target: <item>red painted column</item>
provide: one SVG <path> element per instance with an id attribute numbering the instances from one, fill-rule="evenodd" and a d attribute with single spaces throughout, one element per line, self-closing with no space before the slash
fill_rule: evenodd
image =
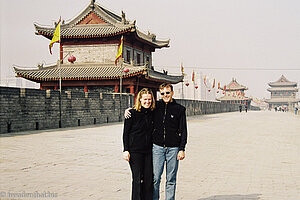
<path id="1" fill-rule="evenodd" d="M 134 85 L 131 85 L 130 88 L 130 93 L 133 94 L 134 94 Z"/>
<path id="2" fill-rule="evenodd" d="M 88 88 L 87 85 L 84 85 L 84 92 L 88 92 Z"/>
<path id="3" fill-rule="evenodd" d="M 59 53 L 61 62 L 63 65 L 63 47 L 61 42 L 60 44 L 60 55 Z"/>
<path id="4" fill-rule="evenodd" d="M 119 88 L 118 85 L 115 85 L 115 93 L 118 93 Z"/>

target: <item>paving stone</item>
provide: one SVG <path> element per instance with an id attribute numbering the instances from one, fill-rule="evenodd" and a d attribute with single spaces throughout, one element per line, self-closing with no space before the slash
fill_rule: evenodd
<path id="1" fill-rule="evenodd" d="M 264 111 L 254 111 L 249 113 L 241 112 L 205 115 L 189 117 L 188 122 L 189 137 L 186 152 L 186 159 L 180 162 L 176 195 L 176 199 L 195 200 L 300 200 L 300 115 L 296 116 L 291 113 L 284 113 Z M 106 125 L 99 125 L 73 128 L 55 129 L 44 131 L 37 131 L 2 134 L 0 140 L 0 152 L 1 156 L 0 169 L 0 199 L 13 199 L 7 197 L 8 193 L 43 193 L 56 194 L 55 198 L 45 198 L 66 200 L 89 199 L 122 200 L 130 199 L 131 187 L 131 175 L 128 163 L 122 159 L 122 123 L 114 123 Z M 161 189 L 161 197 L 164 197 L 165 174 L 163 174 Z M 17 199 L 31 199 L 29 198 L 13 198 Z"/>

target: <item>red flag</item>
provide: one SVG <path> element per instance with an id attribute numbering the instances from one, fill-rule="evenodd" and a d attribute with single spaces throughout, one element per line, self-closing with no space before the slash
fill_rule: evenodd
<path id="1" fill-rule="evenodd" d="M 195 75 L 194 70 L 192 74 L 192 80 L 194 84 L 195 82 Z"/>

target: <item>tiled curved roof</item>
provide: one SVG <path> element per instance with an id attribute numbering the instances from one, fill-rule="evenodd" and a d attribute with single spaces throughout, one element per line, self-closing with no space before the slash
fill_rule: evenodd
<path id="1" fill-rule="evenodd" d="M 146 34 L 138 30 L 136 30 L 136 33 L 138 37 L 144 39 L 142 40 L 146 40 L 146 41 L 154 44 L 158 47 L 169 47 L 170 40 L 164 41 L 156 40 L 156 36 L 153 34 Z"/>
<path id="2" fill-rule="evenodd" d="M 75 27 L 69 28 L 65 28 L 61 27 L 61 37 L 64 38 L 87 38 L 100 37 L 104 37 L 122 34 L 126 32 L 130 32 L 134 25 L 130 26 L 122 27 L 111 26 L 104 24 L 100 24 L 98 25 L 79 25 Z M 43 35 L 49 38 L 53 36 L 55 30 L 54 28 L 50 28 L 42 27 L 36 24 L 35 23 L 35 27 L 38 32 L 38 34 Z"/>
<path id="3" fill-rule="evenodd" d="M 282 75 L 276 82 L 271 82 L 270 81 L 269 86 L 273 87 L 280 86 L 297 86 L 297 83 L 296 82 L 292 82 L 287 79 L 287 78 Z"/>
<path id="4" fill-rule="evenodd" d="M 293 91 L 297 92 L 299 90 L 297 88 L 293 87 L 275 87 L 267 89 L 267 90 L 271 92 L 272 90 L 272 92 L 275 91 Z"/>
<path id="5" fill-rule="evenodd" d="M 125 19 L 125 14 L 121 17 L 108 10 L 104 8 L 98 4 L 91 2 L 81 13 L 69 22 L 61 25 L 61 34 L 62 38 L 87 38 L 106 37 L 110 36 L 119 35 L 128 32 L 132 32 L 136 34 L 137 38 L 157 48 L 168 47 L 170 40 L 164 41 L 157 40 L 155 34 L 145 34 L 138 30 L 134 22 L 136 21 L 130 22 Z M 56 27 L 46 27 L 36 24 L 34 24 L 36 30 L 36 34 L 45 36 L 46 38 L 51 39 L 53 36 Z M 93 13 L 101 19 L 105 24 L 79 24 L 85 18 L 92 13 Z"/>
<path id="6" fill-rule="evenodd" d="M 112 62 L 112 64 L 62 64 L 60 68 L 56 65 L 42 68 L 40 69 L 22 69 L 15 67 L 13 67 L 18 77 L 22 77 L 31 80 L 39 82 L 40 81 L 54 81 L 59 80 L 59 72 L 61 68 L 61 76 L 62 80 L 91 80 L 114 79 L 118 79 L 122 76 L 123 78 L 134 76 L 139 74 L 143 74 L 146 70 L 145 66 L 139 67 L 133 67 L 125 65 L 123 67 L 119 66 L 115 66 Z M 125 73 L 123 71 L 124 67 L 129 68 L 129 72 Z"/>
<path id="7" fill-rule="evenodd" d="M 231 82 L 226 86 L 226 91 L 233 90 L 245 90 L 249 89 L 247 87 L 240 84 L 236 81 L 237 80 L 233 78 Z"/>
<path id="8" fill-rule="evenodd" d="M 161 82 L 167 82 L 172 84 L 176 84 L 183 81 L 183 76 L 179 76 L 167 75 L 153 70 L 149 70 L 149 76 L 148 78 Z"/>
<path id="9" fill-rule="evenodd" d="M 274 98 L 266 100 L 267 103 L 288 103 L 286 102 L 290 103 L 293 103 L 300 102 L 300 99 L 292 98 Z"/>
<path id="10" fill-rule="evenodd" d="M 62 80 L 97 80 L 118 79 L 122 76 L 124 78 L 132 77 L 138 75 L 144 75 L 148 79 L 154 80 L 158 82 L 166 82 L 170 83 L 175 84 L 183 80 L 183 76 L 173 76 L 165 74 L 152 70 L 148 70 L 146 66 L 134 66 L 124 63 L 122 67 L 118 65 L 116 67 L 114 63 L 109 64 L 91 63 L 78 63 L 73 64 L 62 64 L 60 69 L 57 65 L 55 65 L 38 69 L 24 69 L 18 67 L 14 67 L 15 72 L 17 77 L 23 77 L 23 78 L 37 82 L 48 81 L 55 81 L 59 80 L 60 73 L 59 70 L 61 69 L 61 76 Z M 128 68 L 129 72 L 125 73 L 123 70 L 124 68 Z"/>

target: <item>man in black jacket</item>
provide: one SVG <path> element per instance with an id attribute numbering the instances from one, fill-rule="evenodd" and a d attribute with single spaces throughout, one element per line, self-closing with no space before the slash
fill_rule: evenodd
<path id="1" fill-rule="evenodd" d="M 185 159 L 185 146 L 187 142 L 187 127 L 185 109 L 182 105 L 176 103 L 176 101 L 172 98 L 174 93 L 172 84 L 162 84 L 159 88 L 160 93 L 162 98 L 156 105 L 156 109 L 154 113 L 154 121 L 153 144 L 152 152 L 153 156 L 153 171 L 154 177 L 153 200 L 159 200 L 159 191 L 161 179 L 161 176 L 163 172 L 164 166 L 166 163 L 166 177 L 165 200 L 175 200 L 176 180 L 177 173 L 178 167 L 178 161 Z"/>

